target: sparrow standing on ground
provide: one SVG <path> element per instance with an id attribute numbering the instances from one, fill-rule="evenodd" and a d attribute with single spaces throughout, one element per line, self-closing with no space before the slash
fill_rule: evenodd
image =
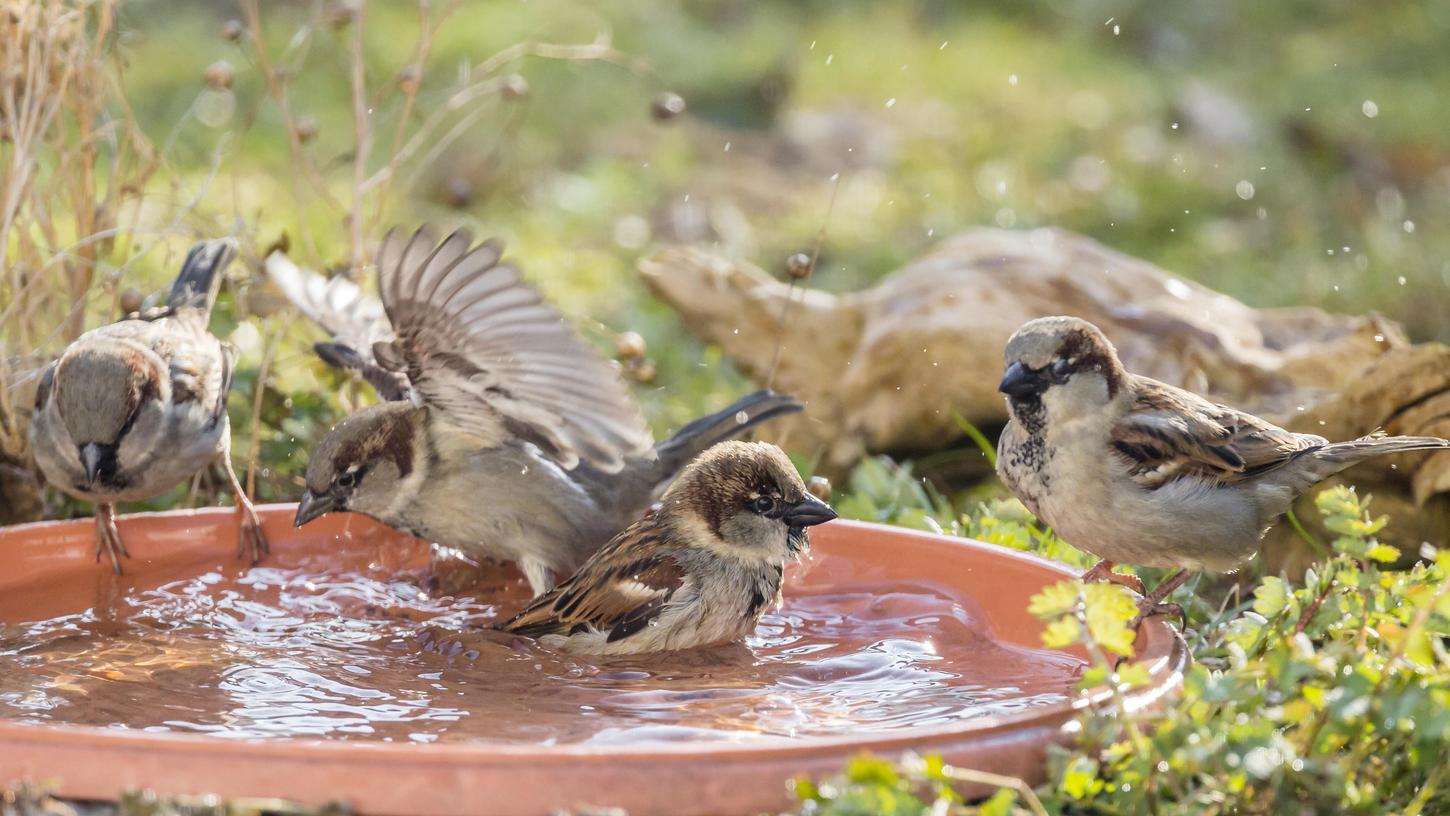
<path id="1" fill-rule="evenodd" d="M 636 404 L 617 372 L 590 349 L 510 264 L 500 264 L 502 245 L 492 240 L 471 248 L 470 233 L 458 230 L 439 244 L 425 228 L 410 236 L 395 229 L 384 238 L 378 260 L 381 309 L 349 282 L 340 289 L 296 268 L 278 253 L 268 258 L 268 273 L 299 306 L 335 332 L 323 353 L 383 387 L 379 393 L 401 397 L 357 412 L 334 428 L 312 454 L 295 523 L 299 526 L 329 511 L 359 512 L 423 539 L 477 555 L 516 561 L 537 595 L 646 510 L 665 485 L 699 452 L 769 419 L 802 409 L 794 399 L 766 391 L 748 396 L 720 412 L 688 424 L 668 440 L 655 446 Z M 387 326 L 367 325 L 367 315 L 386 314 Z"/>
<path id="2" fill-rule="evenodd" d="M 97 561 L 105 550 L 117 575 L 121 573 L 120 556 L 129 557 L 114 520 L 114 503 L 151 499 L 218 459 L 227 474 L 241 518 L 240 557 L 250 552 L 255 564 L 268 550 L 256 512 L 241 486 L 230 460 L 230 432 L 226 403 L 232 375 L 231 351 L 207 329 L 224 269 L 238 252 L 234 239 L 201 242 L 190 250 L 165 307 L 155 312 L 130 318 L 83 334 L 43 373 L 30 432 L 36 462 L 49 482 L 73 497 L 96 503 Z"/>
<path id="3" fill-rule="evenodd" d="M 1068 542 L 1103 559 L 1083 575 L 1083 580 L 1108 580 L 1144 592 L 1140 580 L 1111 571 L 1116 562 L 1177 569 L 1139 603 L 1143 615 L 1175 608 L 1161 602 L 1196 571 L 1233 571 L 1254 555 L 1268 527 L 1310 486 L 1367 458 L 1386 454 L 1450 447 L 1450 441 L 1433 437 L 1388 437 L 1378 434 L 1336 444 L 1316 435 L 1292 433 L 1250 414 L 1210 402 L 1190 392 L 1125 371 L 1109 341 L 1095 325 L 1072 317 L 1045 317 L 1028 322 L 1012 335 L 1004 352 L 1006 371 L 998 389 L 1007 395 L 1010 418 L 999 443 L 997 472 L 1019 500 Z"/>
<path id="4" fill-rule="evenodd" d="M 751 633 L 765 610 L 780 602 L 783 568 L 809 545 L 805 528 L 835 519 L 837 513 L 808 491 L 788 458 L 774 444 L 731 441 L 712 447 L 691 463 L 665 494 L 660 510 L 624 529 L 568 579 L 498 628 L 571 652 L 593 654 L 639 654 L 692 648 L 734 641 Z"/>

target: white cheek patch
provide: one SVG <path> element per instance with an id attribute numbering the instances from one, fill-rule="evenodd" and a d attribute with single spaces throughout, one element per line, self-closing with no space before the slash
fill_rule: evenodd
<path id="1" fill-rule="evenodd" d="M 417 446 L 414 451 L 411 473 L 400 480 L 390 502 L 384 511 L 384 517 L 398 518 L 403 516 L 403 511 L 410 506 L 421 492 L 427 479 L 426 459 L 427 455 L 424 446 Z"/>

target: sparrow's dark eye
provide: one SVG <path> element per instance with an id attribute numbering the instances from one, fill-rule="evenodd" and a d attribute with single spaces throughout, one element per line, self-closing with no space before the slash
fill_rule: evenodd
<path id="1" fill-rule="evenodd" d="M 351 488 L 357 484 L 357 471 L 347 471 L 338 475 L 336 479 L 336 483 L 343 488 Z"/>
<path id="2" fill-rule="evenodd" d="M 1066 381 L 1070 375 L 1072 370 L 1072 364 L 1068 359 L 1064 358 L 1056 360 L 1051 367 L 1050 372 L 1052 377 L 1056 382 L 1061 383 Z"/>
<path id="3" fill-rule="evenodd" d="M 775 502 L 770 496 L 759 496 L 752 501 L 750 506 L 753 511 L 759 514 L 763 515 L 771 511 L 775 506 Z"/>

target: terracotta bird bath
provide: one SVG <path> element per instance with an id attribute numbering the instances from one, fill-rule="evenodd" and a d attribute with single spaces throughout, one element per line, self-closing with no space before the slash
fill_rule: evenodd
<path id="1" fill-rule="evenodd" d="M 93 525 L 87 520 L 0 528 L 0 784 L 17 778 L 53 782 L 57 796 L 111 801 L 127 790 L 285 799 L 310 804 L 342 800 L 363 813 L 532 814 L 591 806 L 618 806 L 635 816 L 776 812 L 790 805 L 789 779 L 838 772 L 855 754 L 939 753 L 955 765 L 1040 781 L 1047 747 L 1079 708 L 1105 698 L 1072 690 L 1085 664 L 1083 656 L 1041 648 L 1039 622 L 1025 611 L 1031 594 L 1071 573 L 1050 562 L 982 543 L 863 523 L 835 522 L 812 531 L 812 556 L 788 574 L 786 602 L 747 644 L 674 657 L 605 662 L 568 658 L 486 628 L 522 604 L 524 591 L 512 570 L 434 561 L 427 546 L 356 516 L 334 515 L 294 531 L 290 505 L 263 509 L 273 554 L 257 568 L 236 561 L 236 526 L 229 509 L 128 516 L 119 525 L 133 556 L 120 578 L 92 559 Z M 1151 620 L 1138 638 L 1153 683 L 1131 694 L 1129 706 L 1149 706 L 1179 686 L 1187 658 L 1182 642 L 1166 622 Z"/>

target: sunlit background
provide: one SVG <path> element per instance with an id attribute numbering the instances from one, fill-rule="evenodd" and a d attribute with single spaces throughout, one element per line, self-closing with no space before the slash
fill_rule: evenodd
<path id="1" fill-rule="evenodd" d="M 1450 301 L 1450 117 L 1436 90 L 1450 87 L 1450 2 L 1075 2 L 516 2 L 346 3 L 324 2 L 208 3 L 139 1 L 120 6 L 116 30 L 120 91 L 158 162 L 142 204 L 122 214 L 134 226 L 100 257 L 87 325 L 113 315 L 123 290 L 164 287 L 183 248 L 200 233 L 242 234 L 253 257 L 284 236 L 297 260 L 325 269 L 344 268 L 390 224 L 429 220 L 505 237 L 513 257 L 607 352 L 626 329 L 645 335 L 650 366 L 638 388 L 658 429 L 674 427 L 746 386 L 719 357 L 690 340 L 669 308 L 650 298 L 634 272 L 637 258 L 663 243 L 703 243 L 782 275 L 788 255 L 822 245 L 812 285 L 841 292 L 863 287 L 969 225 L 1071 228 L 1259 306 L 1310 304 L 1342 312 L 1380 311 L 1406 324 L 1413 339 L 1450 338 L 1443 314 Z M 232 407 L 239 459 L 256 443 L 261 498 L 290 498 L 309 441 L 364 397 L 313 361 L 305 343 L 319 335 L 271 304 L 259 277 L 238 266 L 218 326 L 243 352 Z M 361 78 L 369 146 L 359 163 L 353 87 Z M 360 179 L 363 220 L 355 235 L 349 219 Z M 268 385 L 258 402 L 254 377 L 266 358 Z M 253 12 L 261 23 L 261 48 L 251 38 Z M 686 110 L 671 116 L 672 93 Z"/>

